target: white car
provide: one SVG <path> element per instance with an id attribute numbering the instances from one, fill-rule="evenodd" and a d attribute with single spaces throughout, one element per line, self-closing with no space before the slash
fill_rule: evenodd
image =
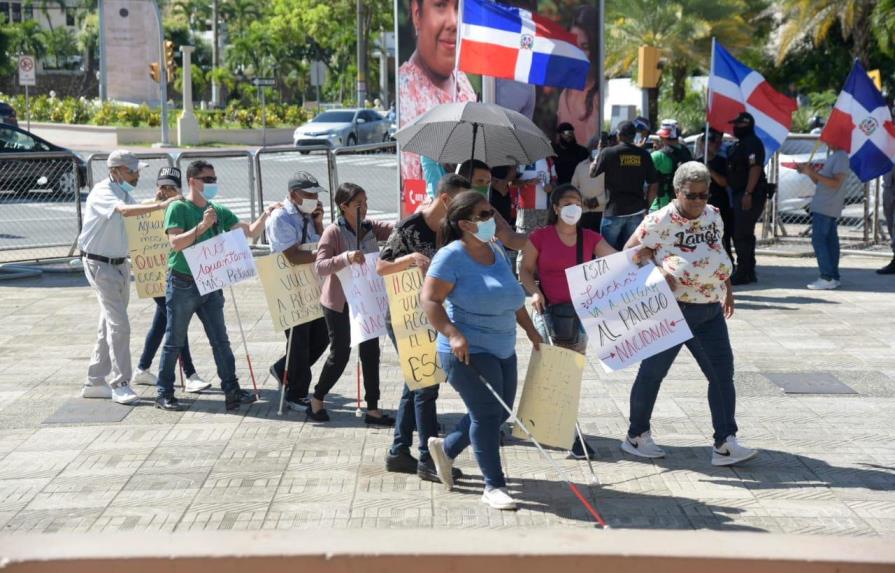
<path id="1" fill-rule="evenodd" d="M 366 109 L 338 109 L 323 112 L 311 121 L 297 128 L 293 135 L 294 145 L 298 148 L 323 146 L 332 149 L 341 147 L 377 143 L 389 141 L 389 122 L 374 110 Z"/>
<path id="2" fill-rule="evenodd" d="M 811 164 L 815 170 L 819 170 L 826 163 L 827 157 L 825 151 L 820 150 L 811 158 L 811 153 L 783 154 L 779 155 L 778 207 L 779 213 L 797 215 L 807 215 L 807 209 L 810 204 L 815 192 L 816 186 L 807 176 L 800 173 L 796 169 L 797 163 L 805 163 L 811 159 Z M 849 172 L 844 184 L 846 211 L 850 205 L 862 203 L 864 195 L 864 186 L 853 173 Z"/>

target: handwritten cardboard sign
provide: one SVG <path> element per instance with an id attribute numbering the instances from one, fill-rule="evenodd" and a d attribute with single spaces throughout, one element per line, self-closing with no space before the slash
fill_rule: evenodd
<path id="1" fill-rule="evenodd" d="M 183 251 L 200 294 L 204 295 L 254 277 L 257 273 L 253 257 L 244 233 L 242 229 L 234 229 L 192 246 Z"/>
<path id="2" fill-rule="evenodd" d="M 420 304 L 420 295 L 424 277 L 419 267 L 410 269 L 384 277 L 389 303 L 392 327 L 394 331 L 398 349 L 399 360 L 405 382 L 412 391 L 418 389 L 438 384 L 445 380 L 445 375 L 438 360 L 436 349 L 437 332 L 431 325 Z"/>
<path id="3" fill-rule="evenodd" d="M 322 308 L 319 301 L 321 294 L 320 282 L 312 264 L 293 265 L 281 252 L 257 259 L 257 268 L 275 330 L 284 330 L 313 321 L 323 316 Z"/>
<path id="4" fill-rule="evenodd" d="M 128 217 L 124 218 L 125 227 L 131 261 L 131 266 L 138 298 L 165 297 L 168 256 L 171 249 L 164 227 L 165 212 L 161 209 L 135 217 Z"/>
<path id="5" fill-rule="evenodd" d="M 584 355 L 564 348 L 542 344 L 539 351 L 532 352 L 525 380 L 517 416 L 539 443 L 551 446 L 568 449 L 572 446 L 575 435 L 575 427 L 579 406 L 581 385 L 585 361 Z M 513 436 L 523 439 L 527 437 L 520 427 L 514 427 Z"/>
<path id="6" fill-rule="evenodd" d="M 691 339 L 692 334 L 668 285 L 660 272 L 652 263 L 639 268 L 633 261 L 633 250 L 600 258 L 566 270 L 572 301 L 592 344 L 599 348 L 599 358 L 604 369 L 608 372 L 622 369 Z"/>
<path id="7" fill-rule="evenodd" d="M 356 346 L 365 341 L 377 338 L 386 334 L 386 317 L 389 303 L 383 278 L 376 273 L 376 264 L 378 260 L 378 253 L 366 253 L 364 264 L 352 264 L 336 273 L 339 279 L 349 306 L 351 333 L 351 345 Z"/>

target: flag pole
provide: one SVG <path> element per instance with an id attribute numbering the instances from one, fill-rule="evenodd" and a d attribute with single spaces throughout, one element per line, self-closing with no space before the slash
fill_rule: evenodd
<path id="1" fill-rule="evenodd" d="M 714 74 L 715 56 L 715 38 L 713 35 L 712 40 L 710 62 L 710 72 L 706 90 L 706 116 L 704 137 L 703 146 L 704 165 L 708 165 L 709 116 L 712 95 L 711 88 L 711 80 Z"/>

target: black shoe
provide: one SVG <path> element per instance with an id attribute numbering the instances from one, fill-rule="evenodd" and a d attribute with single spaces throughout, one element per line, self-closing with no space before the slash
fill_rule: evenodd
<path id="1" fill-rule="evenodd" d="M 283 382 L 283 378 L 282 374 L 278 374 L 275 368 L 275 365 L 271 365 L 269 369 L 269 373 L 273 376 L 275 380 L 276 379 L 281 386 Z"/>
<path id="2" fill-rule="evenodd" d="M 155 402 L 155 407 L 161 409 L 168 411 L 177 411 L 181 410 L 179 401 L 176 397 L 172 396 L 168 397 L 158 397 Z"/>
<path id="3" fill-rule="evenodd" d="M 418 472 L 418 460 L 412 456 L 410 452 L 402 449 L 395 454 L 388 450 L 386 461 L 386 472 L 412 474 Z"/>
<path id="4" fill-rule="evenodd" d="M 366 424 L 371 425 L 386 427 L 394 427 L 395 423 L 395 419 L 387 414 L 383 414 L 380 416 L 371 416 L 370 414 L 366 414 L 364 419 Z"/>
<path id="5" fill-rule="evenodd" d="M 732 285 L 743 285 L 757 282 L 757 278 L 754 272 L 737 272 L 732 275 L 730 279 Z"/>
<path id="6" fill-rule="evenodd" d="M 306 410 L 307 417 L 312 420 L 318 422 L 326 422 L 331 420 L 325 408 L 320 410 L 315 413 L 312 407 L 309 403 Z"/>
<path id="7" fill-rule="evenodd" d="M 439 483 L 441 483 L 441 481 L 437 474 L 437 471 L 433 462 L 430 457 L 429 459 L 421 459 L 418 463 L 416 469 L 416 474 L 421 480 Z M 462 471 L 453 466 L 451 471 L 453 480 L 457 480 L 463 477 Z"/>
<path id="8" fill-rule="evenodd" d="M 895 257 L 888 265 L 887 265 L 877 270 L 876 269 L 876 273 L 882 275 L 888 275 L 895 274 Z"/>
<path id="9" fill-rule="evenodd" d="M 576 437 L 572 448 L 570 451 L 571 456 L 575 459 L 581 460 L 582 459 L 594 459 L 595 455 L 595 452 L 591 446 L 585 441 L 582 448 L 582 442 L 580 438 Z"/>

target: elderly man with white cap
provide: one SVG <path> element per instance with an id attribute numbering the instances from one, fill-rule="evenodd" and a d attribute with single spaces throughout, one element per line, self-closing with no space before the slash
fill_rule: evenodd
<path id="1" fill-rule="evenodd" d="M 96 293 L 100 308 L 100 313 L 96 344 L 88 367 L 87 380 L 81 392 L 82 397 L 111 399 L 119 404 L 131 404 L 140 399 L 129 386 L 132 370 L 129 341 L 130 329 L 127 308 L 129 297 L 129 265 L 127 260 L 128 248 L 123 217 L 138 216 L 152 211 L 165 209 L 176 198 L 148 204 L 138 204 L 132 194 L 140 176 L 139 172 L 147 165 L 130 152 L 120 150 L 112 152 L 107 160 L 110 175 L 96 184 L 88 195 L 81 232 L 78 241 L 86 277 Z"/>

